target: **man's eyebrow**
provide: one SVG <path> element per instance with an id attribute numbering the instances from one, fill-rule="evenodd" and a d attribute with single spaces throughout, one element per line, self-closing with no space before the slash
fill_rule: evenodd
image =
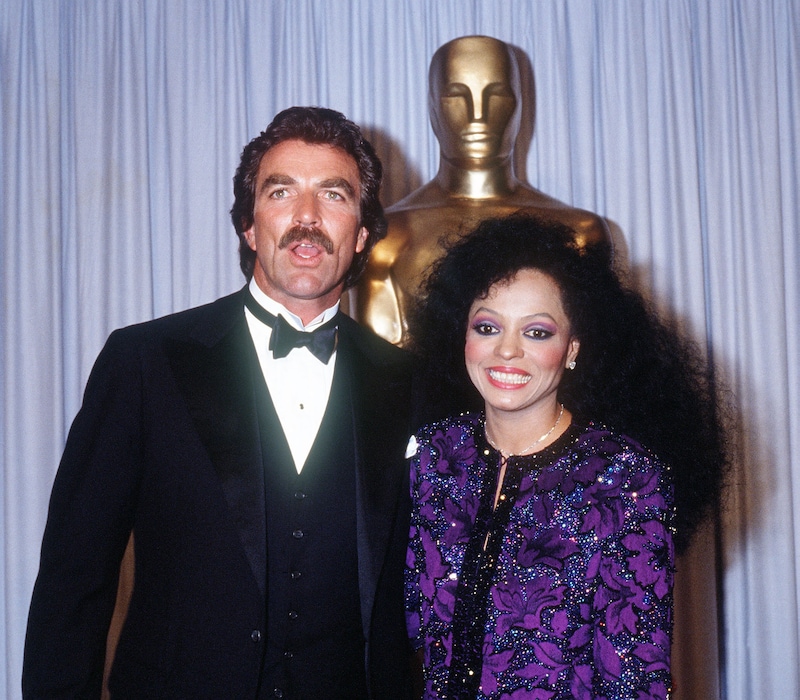
<path id="1" fill-rule="evenodd" d="M 331 178 L 321 181 L 318 186 L 323 189 L 343 189 L 350 197 L 355 196 L 355 189 L 347 179 L 339 177 Z"/>
<path id="2" fill-rule="evenodd" d="M 295 183 L 294 179 L 287 175 L 281 174 L 273 174 L 266 177 L 261 184 L 259 190 L 262 191 L 271 186 L 278 185 L 290 185 Z"/>

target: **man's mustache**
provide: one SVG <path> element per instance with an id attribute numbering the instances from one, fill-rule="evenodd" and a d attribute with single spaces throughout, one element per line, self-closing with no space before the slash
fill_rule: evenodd
<path id="1" fill-rule="evenodd" d="M 334 253 L 334 245 L 331 239 L 319 229 L 313 226 L 307 227 L 297 225 L 288 230 L 280 239 L 278 245 L 279 249 L 283 249 L 295 242 L 301 242 L 305 241 L 321 247 L 330 255 Z"/>

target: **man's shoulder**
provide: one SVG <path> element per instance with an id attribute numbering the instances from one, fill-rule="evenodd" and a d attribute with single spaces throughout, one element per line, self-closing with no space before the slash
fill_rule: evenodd
<path id="1" fill-rule="evenodd" d="M 205 304 L 165 315 L 154 319 L 117 329 L 112 334 L 112 338 L 123 338 L 129 341 L 137 339 L 143 341 L 149 339 L 159 339 L 164 337 L 187 338 L 194 336 L 202 337 L 219 335 L 227 331 L 235 321 L 243 317 L 243 302 L 241 290 Z"/>

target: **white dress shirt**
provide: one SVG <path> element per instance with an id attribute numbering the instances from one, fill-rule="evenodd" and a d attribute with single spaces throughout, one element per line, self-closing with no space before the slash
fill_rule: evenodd
<path id="1" fill-rule="evenodd" d="M 245 315 L 257 353 L 261 369 L 286 438 L 298 473 L 302 470 L 320 427 L 328 402 L 335 366 L 336 350 L 326 365 L 314 357 L 307 347 L 295 348 L 284 358 L 275 359 L 269 349 L 269 341 L 273 330 L 258 319 L 245 307 Z M 269 297 L 251 279 L 249 288 L 256 302 L 275 316 L 282 315 L 287 322 L 298 330 L 311 331 L 329 320 L 337 313 L 339 306 L 338 302 L 304 326 L 300 318 Z"/>

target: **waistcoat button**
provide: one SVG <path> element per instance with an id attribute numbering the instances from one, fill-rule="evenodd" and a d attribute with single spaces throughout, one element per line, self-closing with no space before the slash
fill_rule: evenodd
<path id="1" fill-rule="evenodd" d="M 257 630 L 257 629 L 252 631 L 250 636 L 252 641 L 256 643 L 261 641 L 261 634 L 260 630 Z"/>
<path id="2" fill-rule="evenodd" d="M 299 616 L 300 615 L 296 612 L 298 611 L 290 610 L 288 614 L 289 619 L 293 620 L 297 620 Z"/>
<path id="3" fill-rule="evenodd" d="M 292 536 L 296 539 L 300 539 L 304 537 L 304 533 L 302 529 L 297 529 L 293 531 Z"/>

